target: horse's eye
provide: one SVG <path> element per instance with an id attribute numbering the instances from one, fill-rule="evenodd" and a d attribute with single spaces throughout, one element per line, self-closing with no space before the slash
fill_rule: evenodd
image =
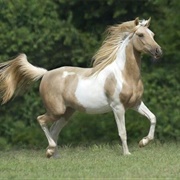
<path id="1" fill-rule="evenodd" d="M 144 35 L 145 34 L 141 33 L 136 34 L 140 37 L 144 37 Z"/>

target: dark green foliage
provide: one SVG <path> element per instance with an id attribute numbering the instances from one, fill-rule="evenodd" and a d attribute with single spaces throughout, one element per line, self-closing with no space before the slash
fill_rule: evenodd
<path id="1" fill-rule="evenodd" d="M 127 1 L 121 0 L 85 0 L 45 0 L 21 0 L 9 1 L 1 0 L 0 3 L 0 61 L 2 62 L 7 60 L 22 52 L 26 53 L 30 62 L 35 65 L 50 69 L 65 65 L 69 65 L 87 67 L 91 65 L 91 59 L 93 55 L 99 48 L 104 37 L 103 33 L 108 26 L 114 24 L 133 19 L 138 16 L 146 19 L 152 16 L 152 23 L 151 28 L 156 35 L 155 37 L 157 41 L 162 47 L 164 55 L 161 61 L 155 63 L 150 57 L 143 56 L 142 75 L 145 87 L 144 100 L 147 105 L 157 117 L 157 122 L 156 137 L 164 141 L 168 138 L 178 140 L 180 136 L 180 123 L 178 122 L 180 118 L 180 85 L 179 76 L 180 62 L 179 41 L 180 37 L 179 16 L 180 1 L 156 0 Z M 8 144 L 32 147 L 41 147 L 46 145 L 46 139 L 42 130 L 36 121 L 36 117 L 45 111 L 38 93 L 38 88 L 39 84 L 37 83 L 25 94 L 17 98 L 5 105 L 1 106 L 0 111 L 1 116 L 0 121 L 0 149 L 9 148 Z M 119 140 L 116 125 L 112 114 L 98 115 L 89 115 L 77 113 L 67 127 L 63 129 L 60 140 L 60 144 L 66 144 L 87 143 L 95 141 L 100 141 L 111 142 Z M 126 122 L 129 141 L 137 141 L 146 136 L 149 129 L 149 121 L 135 112 L 129 110 L 126 115 Z"/>

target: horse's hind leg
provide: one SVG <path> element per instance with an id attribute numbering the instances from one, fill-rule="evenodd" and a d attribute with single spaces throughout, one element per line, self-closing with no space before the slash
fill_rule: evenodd
<path id="1" fill-rule="evenodd" d="M 154 114 L 147 108 L 143 102 L 141 102 L 141 104 L 137 107 L 135 109 L 136 111 L 145 116 L 149 119 L 150 123 L 151 123 L 149 132 L 147 136 L 142 139 L 139 143 L 139 146 L 142 147 L 146 146 L 150 141 L 154 139 L 154 135 L 156 123 L 156 118 Z"/>
<path id="2" fill-rule="evenodd" d="M 58 136 L 63 127 L 69 122 L 62 117 L 60 119 L 52 124 L 50 129 L 50 133 L 52 137 L 56 144 L 57 145 Z M 54 158 L 57 158 L 58 156 L 58 148 L 56 145 L 55 151 L 53 155 Z M 47 152 L 49 148 L 52 148 L 48 146 L 47 148 Z"/>
<path id="3" fill-rule="evenodd" d="M 49 158 L 54 154 L 56 146 L 57 146 L 55 141 L 53 139 L 48 129 L 47 124 L 49 122 L 55 119 L 51 119 L 53 118 L 49 116 L 50 115 L 44 114 L 45 115 L 38 116 L 38 118 L 37 119 L 47 138 L 49 145 L 49 147 L 46 153 L 46 156 Z"/>
<path id="4" fill-rule="evenodd" d="M 69 118 L 71 117 L 74 112 L 74 110 L 69 108 L 68 108 L 63 116 L 57 121 L 53 123 L 50 129 L 50 133 L 52 137 L 56 144 L 57 144 L 57 142 L 59 134 L 64 126 L 68 123 Z M 53 157 L 56 157 L 54 158 L 58 157 L 58 148 L 56 145 L 55 151 L 53 155 Z M 46 148 L 49 149 L 49 148 L 50 147 Z"/>

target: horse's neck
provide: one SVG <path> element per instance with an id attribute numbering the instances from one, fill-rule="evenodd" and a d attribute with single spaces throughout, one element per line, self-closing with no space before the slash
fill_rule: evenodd
<path id="1" fill-rule="evenodd" d="M 141 62 L 140 53 L 136 51 L 133 47 L 131 43 L 128 43 L 127 47 L 126 45 L 125 54 L 125 62 L 123 72 L 122 70 L 124 77 L 125 75 L 125 78 L 131 81 L 135 81 L 134 82 L 141 80 L 141 71 L 140 73 L 141 67 Z"/>

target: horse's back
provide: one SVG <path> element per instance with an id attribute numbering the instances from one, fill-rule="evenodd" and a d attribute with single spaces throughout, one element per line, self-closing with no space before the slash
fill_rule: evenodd
<path id="1" fill-rule="evenodd" d="M 40 92 L 45 90 L 45 92 L 47 88 L 48 89 L 53 91 L 53 89 L 55 90 L 61 88 L 63 91 L 64 89 L 63 85 L 65 82 L 67 87 L 68 83 L 68 82 L 72 81 L 70 82 L 72 83 L 77 80 L 78 77 L 83 76 L 88 76 L 88 74 L 90 74 L 91 69 L 89 68 L 84 68 L 74 67 L 68 66 L 70 67 L 63 67 L 55 69 L 48 71 L 43 77 L 40 86 Z"/>

